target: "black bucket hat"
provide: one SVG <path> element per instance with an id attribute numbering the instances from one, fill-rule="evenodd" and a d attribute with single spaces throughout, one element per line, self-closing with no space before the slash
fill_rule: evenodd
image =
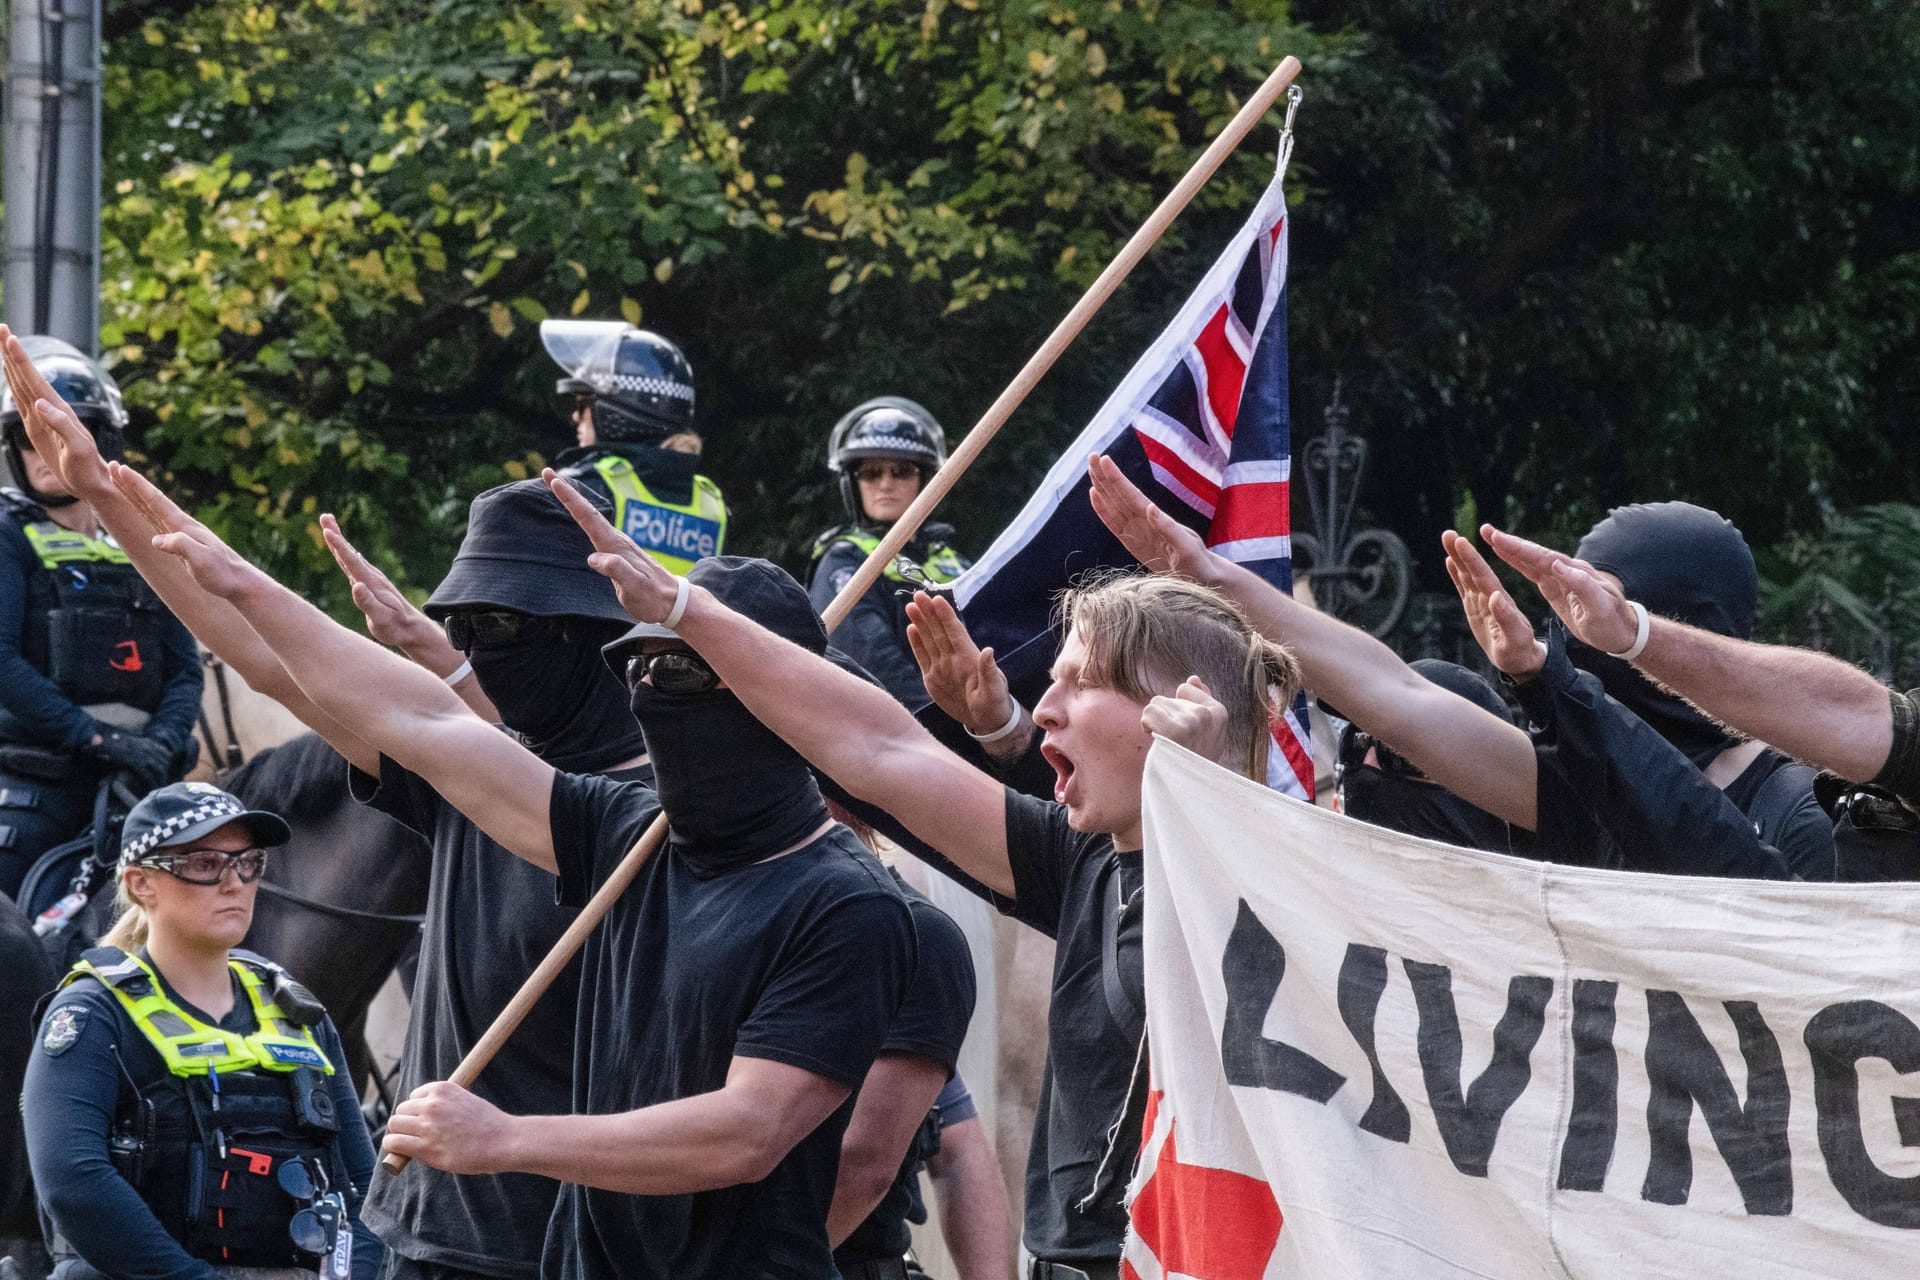
<path id="1" fill-rule="evenodd" d="M 179 782 L 156 789 L 132 808 L 122 827 L 120 865 L 124 868 L 157 851 L 185 844 L 205 833 L 236 821 L 244 824 L 256 848 L 281 846 L 291 840 L 290 826 L 278 815 L 264 810 L 250 810 L 238 798 L 210 784 L 199 782 Z"/>
<path id="2" fill-rule="evenodd" d="M 437 621 L 456 609 L 479 607 L 503 608 L 538 617 L 584 617 L 625 623 L 631 620 L 619 604 L 611 582 L 586 564 L 593 548 L 588 538 L 542 480 L 526 480 L 492 488 L 473 499 L 466 534 L 447 575 L 423 607 Z M 613 513 L 606 498 L 589 487 L 575 486 L 609 520 Z"/>
<path id="3" fill-rule="evenodd" d="M 707 589 L 723 604 L 770 631 L 814 653 L 828 655 L 827 633 L 804 588 L 785 570 L 764 559 L 734 556 L 713 556 L 697 561 L 686 576 L 689 584 Z M 627 661 L 642 642 L 649 639 L 678 639 L 674 632 L 656 623 L 639 623 L 601 650 L 613 672 L 624 680 Z"/>

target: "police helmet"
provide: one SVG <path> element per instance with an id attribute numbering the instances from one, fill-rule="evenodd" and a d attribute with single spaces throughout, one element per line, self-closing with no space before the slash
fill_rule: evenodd
<path id="1" fill-rule="evenodd" d="M 841 494 L 848 517 L 857 523 L 865 521 L 854 476 L 857 461 L 870 458 L 902 459 L 918 466 L 922 487 L 946 461 L 946 444 L 943 429 L 931 413 L 916 402 L 903 397 L 885 396 L 866 401 L 847 413 L 833 428 L 828 441 L 828 468 L 839 476 Z"/>
<path id="2" fill-rule="evenodd" d="M 34 366 L 88 428 L 105 458 L 115 461 L 124 455 L 128 417 L 117 382 L 93 359 L 63 340 L 43 335 L 24 336 L 21 343 Z M 26 443 L 25 429 L 10 386 L 0 385 L 0 437 L 4 442 L 4 454 L 14 483 L 36 501 L 48 506 L 66 505 L 74 500 L 71 496 L 41 494 L 28 484 L 21 454 Z"/>
<path id="3" fill-rule="evenodd" d="M 665 338 L 622 321 L 551 320 L 542 322 L 539 333 L 549 354 L 569 375 L 556 383 L 556 394 L 565 397 L 592 396 L 594 430 L 600 440 L 649 444 L 693 428 L 694 394 L 692 368 L 680 348 Z"/>

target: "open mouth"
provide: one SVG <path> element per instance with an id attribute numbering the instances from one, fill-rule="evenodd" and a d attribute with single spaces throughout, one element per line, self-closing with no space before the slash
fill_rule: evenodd
<path id="1" fill-rule="evenodd" d="M 1075 771 L 1075 765 L 1063 751 L 1050 742 L 1042 740 L 1041 750 L 1043 757 L 1056 771 L 1056 782 L 1054 790 L 1055 803 L 1067 804 L 1067 790 Z"/>

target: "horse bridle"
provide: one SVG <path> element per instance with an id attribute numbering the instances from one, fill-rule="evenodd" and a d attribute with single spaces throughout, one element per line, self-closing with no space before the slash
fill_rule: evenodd
<path id="1" fill-rule="evenodd" d="M 211 756 L 216 777 L 223 781 L 247 760 L 235 727 L 228 681 L 228 665 L 215 653 L 207 651 L 202 654 L 201 663 L 213 680 L 218 695 L 221 718 L 225 734 L 225 747 L 216 744 L 211 723 L 203 701 L 199 716 L 201 738 Z M 264 879 L 258 885 L 262 892 L 302 908 L 336 917 L 386 924 L 421 925 L 425 918 L 423 914 L 402 915 L 376 912 L 319 901 Z"/>
<path id="2" fill-rule="evenodd" d="M 219 704 L 225 735 L 225 748 L 221 749 L 215 741 L 212 726 L 203 700 L 198 720 L 202 740 L 211 756 L 216 776 L 222 779 L 245 763 L 246 756 L 235 727 L 227 676 L 228 665 L 210 650 L 202 654 L 202 666 L 212 676 L 219 698 Z"/>

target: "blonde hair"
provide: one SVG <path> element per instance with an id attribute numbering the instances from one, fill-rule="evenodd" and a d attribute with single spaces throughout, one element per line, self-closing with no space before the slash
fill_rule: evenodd
<path id="1" fill-rule="evenodd" d="M 1158 694 L 1169 694 L 1189 675 L 1198 677 L 1229 713 L 1229 744 L 1246 777 L 1264 781 L 1272 715 L 1283 710 L 1300 688 L 1300 673 L 1290 651 L 1259 633 L 1233 601 L 1205 585 L 1174 576 L 1116 571 L 1088 577 L 1061 594 L 1057 608 L 1062 634 L 1077 630 L 1087 654 L 1084 678 L 1117 690 L 1144 704 Z"/>
<path id="2" fill-rule="evenodd" d="M 150 925 L 146 910 L 133 896 L 127 886 L 127 873 L 132 867 L 121 869 L 116 881 L 115 893 L 116 915 L 111 928 L 100 940 L 102 945 L 114 947 L 128 953 L 136 952 L 146 946 L 150 935 Z"/>
<path id="3" fill-rule="evenodd" d="M 699 456 L 703 450 L 703 440 L 699 434 L 691 431 L 686 431 L 674 434 L 661 441 L 658 447 L 670 451 Z"/>

